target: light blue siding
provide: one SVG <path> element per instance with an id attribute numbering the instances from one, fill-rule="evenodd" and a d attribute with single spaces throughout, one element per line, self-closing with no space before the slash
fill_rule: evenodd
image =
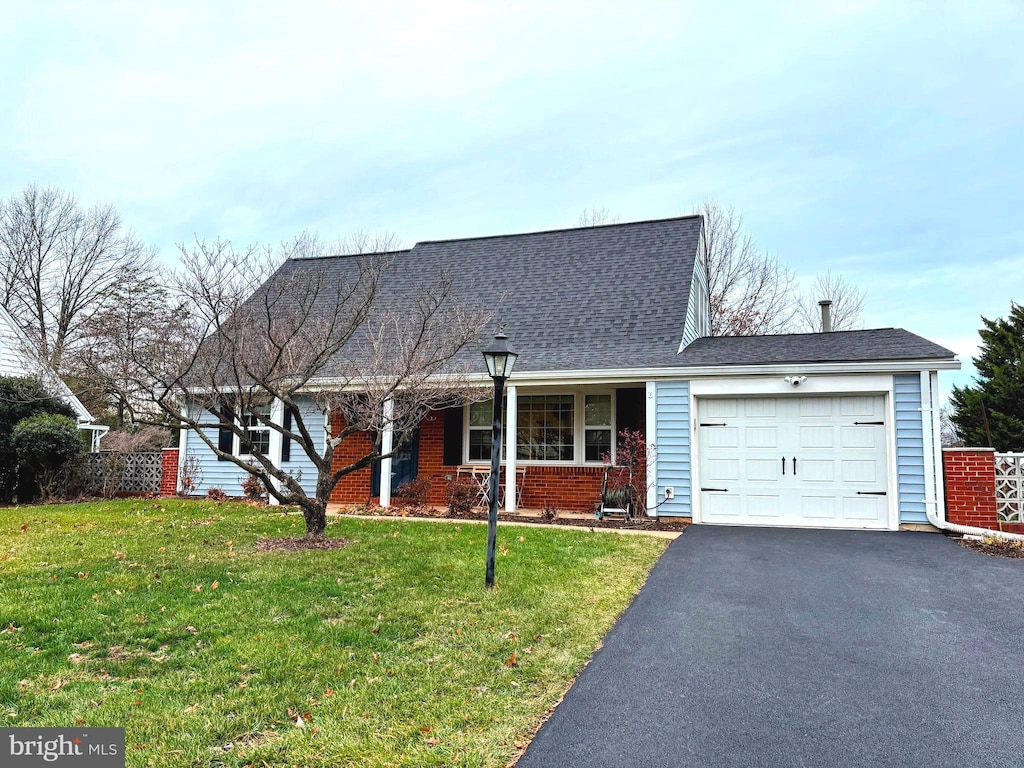
<path id="1" fill-rule="evenodd" d="M 290 451 L 290 461 L 283 463 L 283 467 L 293 475 L 300 478 L 300 482 L 307 496 L 314 496 L 316 491 L 317 471 L 313 463 L 301 446 L 293 442 Z M 307 397 L 297 401 L 299 405 L 303 421 L 321 453 L 324 443 L 325 414 L 315 402 Z"/>
<path id="2" fill-rule="evenodd" d="M 925 504 L 924 445 L 921 406 L 921 394 L 920 377 L 916 374 L 900 374 L 894 376 L 894 398 L 897 476 L 900 523 L 927 523 Z"/>
<path id="3" fill-rule="evenodd" d="M 199 471 L 194 493 L 204 495 L 211 488 L 219 488 L 230 496 L 243 496 L 241 484 L 248 475 L 245 471 L 230 461 L 221 461 L 205 442 L 194 431 L 190 430 L 185 433 L 184 455 L 198 460 Z M 291 461 L 285 463 L 283 467 L 298 477 L 301 471 L 301 484 L 306 494 L 311 496 L 315 493 L 317 476 L 313 463 L 298 444 L 293 443 L 291 447 Z M 323 435 L 325 416 L 311 399 L 304 398 L 300 401 L 303 418 L 312 437 L 320 440 Z M 207 412 L 202 420 L 204 432 L 216 446 L 218 436 L 217 417 Z"/>
<path id="4" fill-rule="evenodd" d="M 692 516 L 690 415 L 689 410 L 689 381 L 658 381 L 656 387 L 656 433 L 655 437 L 657 474 L 656 483 L 658 501 L 665 500 L 665 488 L 672 485 L 675 495 L 674 499 L 666 501 L 657 509 L 656 514 L 666 516 Z"/>
<path id="5" fill-rule="evenodd" d="M 699 255 L 703 249 L 701 246 L 695 259 L 688 295 L 688 302 L 685 323 L 682 338 L 682 346 L 686 346 L 700 336 L 709 334 L 710 310 L 704 264 Z M 706 328 L 703 335 L 700 331 L 699 317 L 703 317 Z"/>

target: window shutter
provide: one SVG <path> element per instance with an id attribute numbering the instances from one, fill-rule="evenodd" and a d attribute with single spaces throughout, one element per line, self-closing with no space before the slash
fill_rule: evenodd
<path id="1" fill-rule="evenodd" d="M 290 453 L 291 439 L 285 436 L 282 440 L 281 459 L 282 463 L 290 461 Z M 293 422 L 292 410 L 286 407 L 283 417 L 283 428 L 287 431 L 291 431 Z"/>
<path id="2" fill-rule="evenodd" d="M 462 465 L 463 447 L 463 419 L 464 413 L 463 407 L 461 405 L 444 410 L 443 465 Z"/>
<path id="3" fill-rule="evenodd" d="M 224 453 L 231 455 L 233 454 L 234 440 L 234 434 L 229 426 L 223 426 L 232 422 L 231 410 L 228 406 L 223 406 L 218 414 L 220 418 L 220 424 L 218 434 L 218 449 Z M 218 455 L 218 460 L 223 461 L 227 460 L 224 456 Z"/>

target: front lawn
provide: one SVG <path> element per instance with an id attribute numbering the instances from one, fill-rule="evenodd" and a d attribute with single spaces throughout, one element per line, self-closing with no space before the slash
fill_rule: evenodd
<path id="1" fill-rule="evenodd" d="M 0 510 L 0 726 L 125 726 L 128 766 L 399 766 L 502 766 L 515 756 L 638 589 L 666 541 L 572 529 L 500 527 L 495 591 L 483 589 L 486 527 L 478 525 L 343 519 L 330 525 L 327 535 L 351 540 L 346 548 L 320 551 L 256 551 L 260 538 L 302 535 L 302 517 L 238 504 L 157 500 L 132 500 Z"/>

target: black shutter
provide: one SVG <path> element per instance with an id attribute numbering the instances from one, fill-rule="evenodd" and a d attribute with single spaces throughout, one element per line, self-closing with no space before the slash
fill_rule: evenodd
<path id="1" fill-rule="evenodd" d="M 462 465 L 463 447 L 463 405 L 454 407 L 444 410 L 443 465 Z"/>
<path id="2" fill-rule="evenodd" d="M 218 449 L 222 452 L 229 455 L 233 454 L 234 442 L 234 434 L 230 426 L 224 426 L 232 422 L 232 418 L 231 409 L 227 406 L 223 406 L 219 411 L 220 424 L 218 434 Z M 218 455 L 218 460 L 223 461 L 227 460 L 224 456 Z"/>
<path id="3" fill-rule="evenodd" d="M 291 440 L 286 436 L 282 439 L 281 462 L 285 462 L 290 461 L 290 450 Z M 290 408 L 286 408 L 284 412 L 283 421 L 283 427 L 285 431 L 291 431 L 293 420 L 292 412 Z"/>

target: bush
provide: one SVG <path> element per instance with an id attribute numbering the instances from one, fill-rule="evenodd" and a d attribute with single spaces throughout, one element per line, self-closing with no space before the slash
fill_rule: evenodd
<path id="1" fill-rule="evenodd" d="M 477 484 L 466 478 L 456 478 L 449 483 L 446 494 L 446 499 L 450 517 L 461 517 L 468 516 L 473 510 L 479 491 Z"/>
<path id="2" fill-rule="evenodd" d="M 12 435 L 12 444 L 17 455 L 20 468 L 33 476 L 41 497 L 45 500 L 62 493 L 67 476 L 66 469 L 73 459 L 84 451 L 84 445 L 75 422 L 67 416 L 48 414 L 42 414 L 21 420 L 14 428 Z"/>
<path id="3" fill-rule="evenodd" d="M 541 521 L 549 523 L 555 521 L 557 518 L 559 513 L 556 507 L 550 503 L 546 503 L 540 515 Z"/>
<path id="4" fill-rule="evenodd" d="M 26 501 L 36 495 L 36 482 L 32 472 L 20 472 L 17 453 L 12 442 L 13 431 L 16 425 L 24 419 L 44 413 L 58 414 L 74 418 L 74 411 L 64 402 L 51 396 L 38 379 L 0 376 L 0 502 L 10 502 L 16 497 Z"/>
<path id="5" fill-rule="evenodd" d="M 400 484 L 395 491 L 395 504 L 403 514 L 422 514 L 428 506 L 428 497 L 431 486 L 430 480 L 424 477 L 417 477 L 412 480 Z"/>
<path id="6" fill-rule="evenodd" d="M 206 496 L 210 501 L 220 502 L 229 501 L 229 496 L 225 491 L 216 487 L 212 487 L 207 490 Z"/>

